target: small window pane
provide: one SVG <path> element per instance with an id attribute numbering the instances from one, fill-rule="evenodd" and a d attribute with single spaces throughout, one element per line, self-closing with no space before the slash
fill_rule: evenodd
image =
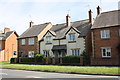
<path id="1" fill-rule="evenodd" d="M 22 45 L 25 45 L 25 39 L 22 39 Z"/>
<path id="2" fill-rule="evenodd" d="M 29 57 L 34 57 L 34 51 L 29 51 Z"/>
<path id="3" fill-rule="evenodd" d="M 101 33 L 101 38 L 110 38 L 110 31 L 108 30 L 102 30 Z"/>
<path id="4" fill-rule="evenodd" d="M 47 36 L 46 39 L 46 43 L 51 43 L 51 36 Z"/>
<path id="5" fill-rule="evenodd" d="M 34 38 L 29 38 L 29 45 L 34 45 Z"/>
<path id="6" fill-rule="evenodd" d="M 102 48 L 102 57 L 111 57 L 111 48 Z"/>
<path id="7" fill-rule="evenodd" d="M 72 41 L 76 40 L 75 39 L 75 34 L 69 34 L 69 39 Z"/>

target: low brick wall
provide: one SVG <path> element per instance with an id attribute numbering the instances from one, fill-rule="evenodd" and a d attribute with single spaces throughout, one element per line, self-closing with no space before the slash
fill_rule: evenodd
<path id="1" fill-rule="evenodd" d="M 42 60 L 44 61 L 40 63 L 36 62 L 21 62 L 21 59 L 19 59 L 19 63 L 22 64 L 46 64 L 47 65 L 49 64 L 52 65 L 50 64 L 55 65 L 83 65 L 83 57 L 80 57 L 80 63 L 63 63 L 63 62 L 62 58 L 56 59 L 55 57 L 51 58 L 47 57 Z M 16 58 L 13 62 L 14 63 L 18 62 L 17 61 Z"/>
<path id="2" fill-rule="evenodd" d="M 116 66 L 120 65 L 120 62 L 118 58 L 91 58 L 91 65 L 96 65 L 100 66 L 98 65 L 105 66 L 110 66 L 108 65 L 112 66 Z"/>

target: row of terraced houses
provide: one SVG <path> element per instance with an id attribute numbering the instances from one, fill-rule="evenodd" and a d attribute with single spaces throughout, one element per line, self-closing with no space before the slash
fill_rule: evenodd
<path id="1" fill-rule="evenodd" d="M 0 46 L 2 45 L 1 50 L 1 54 L 4 49 L 4 55 L 0 55 L 1 56 L 4 56 L 4 60 L 8 60 L 14 56 L 15 55 L 17 55 L 19 57 L 34 57 L 34 53 L 43 54 L 47 57 L 49 57 L 49 56 L 57 58 L 65 56 L 80 56 L 83 52 L 85 49 L 89 57 L 89 65 L 119 65 L 120 53 L 120 25 L 119 21 L 120 17 L 120 10 L 116 10 L 112 11 L 104 12 L 101 13 L 101 9 L 98 5 L 97 10 L 97 15 L 95 19 L 92 17 L 92 13 L 91 9 L 88 13 L 88 19 L 72 22 L 70 22 L 70 16 L 71 15 L 67 14 L 66 19 L 66 23 L 53 25 L 52 24 L 51 22 L 35 25 L 32 21 L 29 23 L 29 27 L 23 34 L 18 37 L 17 33 L 14 31 L 8 31 L 3 33 L 2 32 L 0 36 L 2 39 L 0 40 L 2 44 Z M 15 35 L 14 38 L 9 36 L 14 34 Z M 8 45 L 9 41 L 12 44 Z M 7 41 L 7 39 L 10 39 L 10 38 L 12 39 Z M 7 50 L 11 50 L 11 52 L 9 51 Z M 14 47 L 19 46 L 16 48 Z M 8 47 L 7 49 L 5 48 Z M 17 43 L 16 41 L 17 39 Z"/>

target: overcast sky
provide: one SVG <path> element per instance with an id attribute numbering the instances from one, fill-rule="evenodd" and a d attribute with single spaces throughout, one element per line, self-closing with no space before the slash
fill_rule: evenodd
<path id="1" fill-rule="evenodd" d="M 29 23 L 31 20 L 36 24 L 40 24 L 48 22 L 52 22 L 52 24 L 58 24 L 65 23 L 65 16 L 69 13 L 71 17 L 71 20 L 72 22 L 85 19 L 88 19 L 88 11 L 90 8 L 93 12 L 93 15 L 95 18 L 96 14 L 96 8 L 99 4 L 100 7 L 102 7 L 102 12 L 104 12 L 118 9 L 118 1 L 120 0 L 0 0 L 0 29 L 2 29 L 2 30 L 6 27 L 10 28 L 11 30 L 15 30 L 20 36 L 28 27 L 29 29 Z"/>

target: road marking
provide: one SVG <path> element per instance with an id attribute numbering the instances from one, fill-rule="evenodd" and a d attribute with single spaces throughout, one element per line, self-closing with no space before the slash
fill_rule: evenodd
<path id="1" fill-rule="evenodd" d="M 7 75 L 7 73 L 0 73 L 0 75 Z"/>
<path id="2" fill-rule="evenodd" d="M 30 76 L 26 76 L 26 78 L 42 78 L 42 77 Z"/>

